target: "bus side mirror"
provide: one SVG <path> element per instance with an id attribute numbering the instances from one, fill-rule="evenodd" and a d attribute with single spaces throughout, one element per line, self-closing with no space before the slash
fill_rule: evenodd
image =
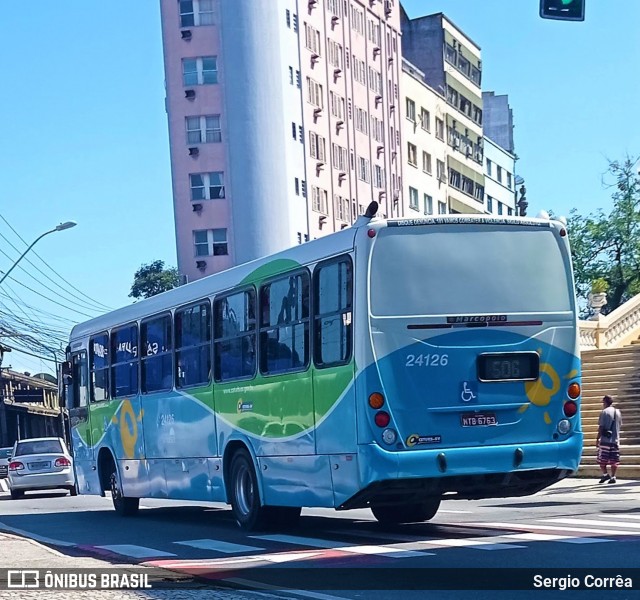
<path id="1" fill-rule="evenodd" d="M 58 378 L 58 390 L 59 404 L 61 408 L 66 407 L 67 394 L 66 393 L 67 388 L 72 385 L 72 366 L 70 361 L 65 361 L 59 365 Z"/>

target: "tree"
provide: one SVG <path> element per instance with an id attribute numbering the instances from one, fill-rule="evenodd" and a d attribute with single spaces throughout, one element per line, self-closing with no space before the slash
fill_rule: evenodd
<path id="1" fill-rule="evenodd" d="M 179 274 L 176 267 L 165 268 L 163 260 L 157 260 L 151 263 L 142 265 L 136 272 L 134 276 L 134 281 L 129 296 L 137 299 L 142 298 L 147 298 L 177 287 L 180 282 Z"/>
<path id="2" fill-rule="evenodd" d="M 578 215 L 576 208 L 571 211 L 568 223 L 576 284 L 576 290 L 578 297 L 586 301 L 594 280 L 602 278 L 609 284 L 608 304 L 602 313 L 610 312 L 640 292 L 640 177 L 636 169 L 637 160 L 627 156 L 624 161 L 611 161 L 606 176 L 610 181 L 603 181 L 604 185 L 612 190 L 613 207 L 608 215 L 601 208 L 595 213 L 586 216 Z"/>

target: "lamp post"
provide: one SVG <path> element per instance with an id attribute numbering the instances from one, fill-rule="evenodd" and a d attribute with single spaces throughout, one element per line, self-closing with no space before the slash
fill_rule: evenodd
<path id="1" fill-rule="evenodd" d="M 31 244 L 0 279 L 0 286 L 6 278 L 22 259 L 35 245 L 38 241 L 47 235 L 55 232 L 60 231 L 71 228 L 78 224 L 74 221 L 68 221 L 58 225 L 55 228 L 45 232 L 35 239 Z"/>

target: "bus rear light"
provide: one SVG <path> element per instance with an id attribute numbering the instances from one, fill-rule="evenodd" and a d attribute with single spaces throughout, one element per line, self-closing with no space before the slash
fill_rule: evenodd
<path id="1" fill-rule="evenodd" d="M 61 457 L 57 459 L 56 460 L 54 464 L 57 467 L 67 467 L 71 465 L 71 462 L 65 457 Z"/>
<path id="2" fill-rule="evenodd" d="M 566 419 L 562 419 L 562 420 L 558 422 L 557 429 L 560 434 L 565 435 L 571 430 L 571 425 L 570 421 Z"/>
<path id="3" fill-rule="evenodd" d="M 24 470 L 24 465 L 22 462 L 16 461 L 12 461 L 9 465 L 9 470 L 11 471 L 15 471 Z"/>
<path id="4" fill-rule="evenodd" d="M 384 404 L 385 400 L 383 395 L 378 392 L 373 392 L 369 397 L 369 403 L 370 407 L 376 410 L 381 409 Z"/>
<path id="5" fill-rule="evenodd" d="M 569 385 L 567 389 L 567 395 L 573 400 L 577 399 L 580 396 L 581 392 L 581 388 L 579 383 L 575 382 Z"/>
<path id="6" fill-rule="evenodd" d="M 380 427 L 385 427 L 389 424 L 390 420 L 390 416 L 387 412 L 383 411 L 377 412 L 374 418 L 376 425 Z"/>
<path id="7" fill-rule="evenodd" d="M 376 235 L 376 231 L 373 229 L 369 229 L 367 233 L 368 237 L 370 238 L 374 238 Z"/>
<path id="8" fill-rule="evenodd" d="M 395 443 L 397 439 L 397 435 L 395 431 L 392 429 L 385 429 L 382 434 L 382 441 L 388 445 L 391 445 Z"/>
<path id="9" fill-rule="evenodd" d="M 563 410 L 565 416 L 570 417 L 576 415 L 578 411 L 578 407 L 576 403 L 572 401 L 568 401 L 564 403 Z"/>

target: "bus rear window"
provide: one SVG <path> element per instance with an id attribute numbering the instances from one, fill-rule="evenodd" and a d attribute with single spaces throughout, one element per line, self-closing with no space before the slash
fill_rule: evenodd
<path id="1" fill-rule="evenodd" d="M 572 310 L 569 264 L 562 251 L 552 229 L 492 226 L 460 230 L 460 226 L 442 226 L 437 228 L 422 227 L 380 230 L 374 246 L 371 269 L 371 313 L 376 316 L 447 315 L 563 312 Z"/>

